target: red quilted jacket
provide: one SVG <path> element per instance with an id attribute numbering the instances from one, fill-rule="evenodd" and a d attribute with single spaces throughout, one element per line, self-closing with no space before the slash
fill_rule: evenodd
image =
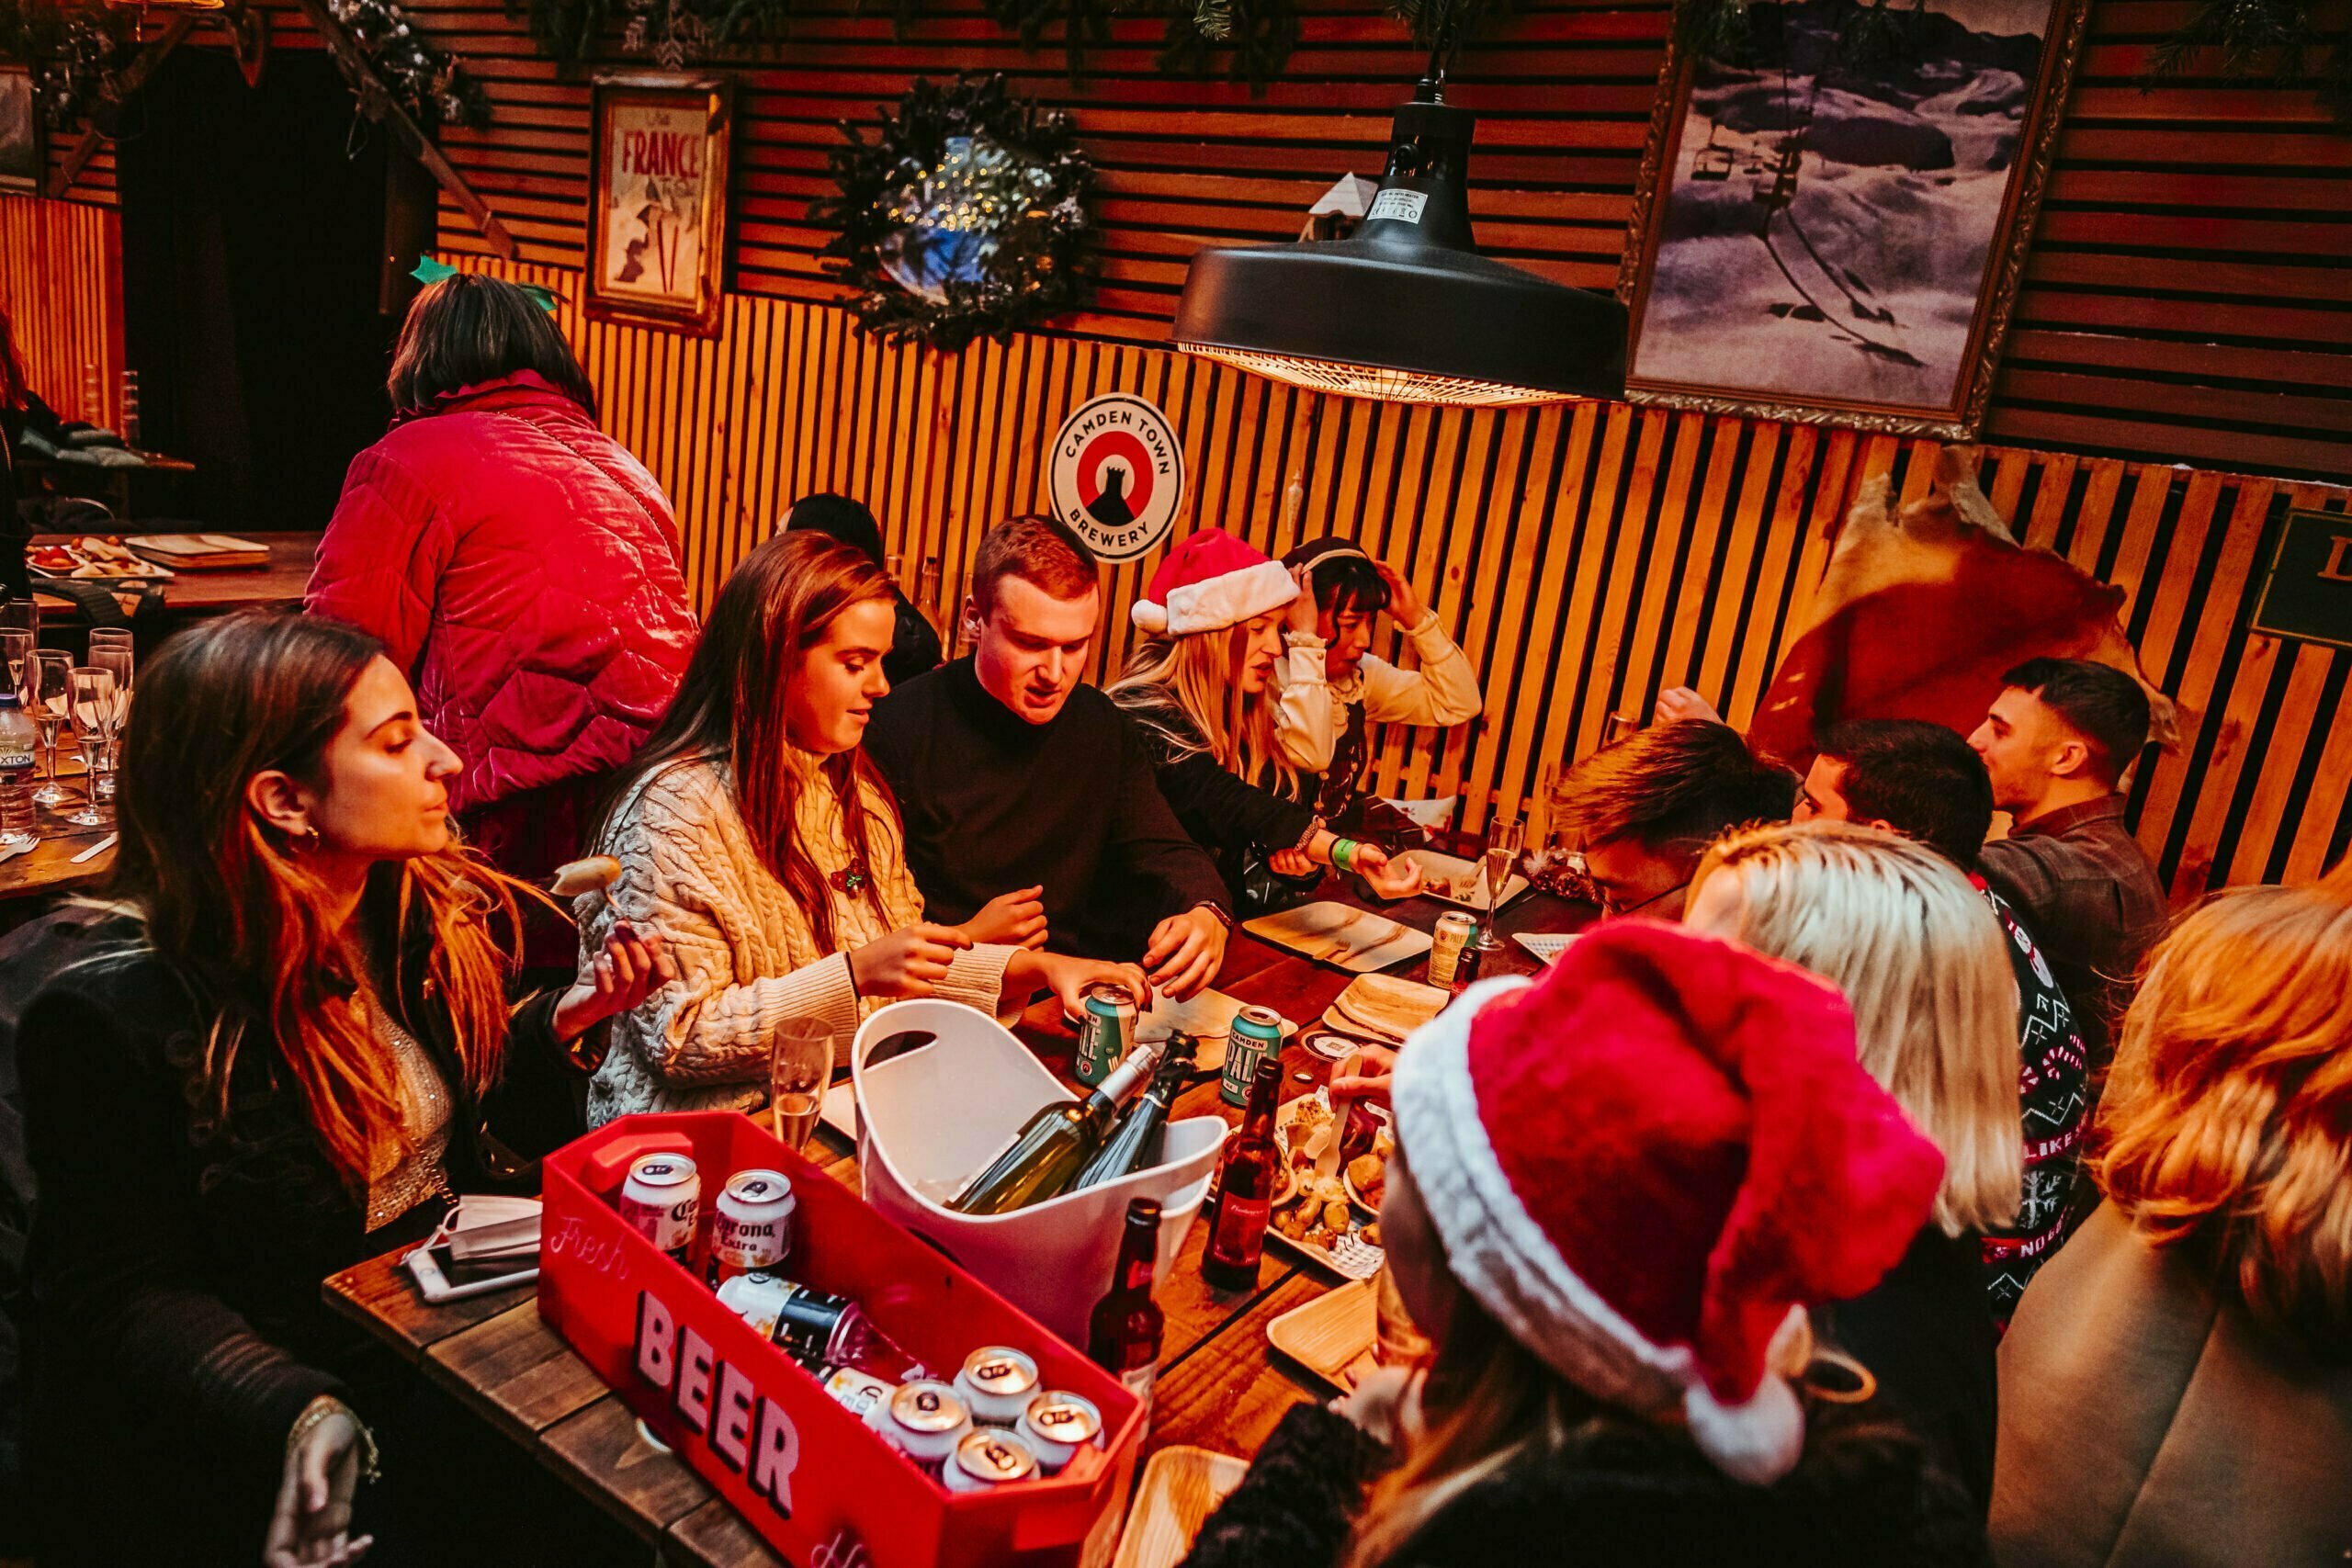
<path id="1" fill-rule="evenodd" d="M 603 773 L 628 760 L 673 698 L 698 634 L 680 570 L 678 531 L 668 501 L 644 466 L 600 431 L 582 407 L 529 371 L 461 390 L 428 412 L 399 417 L 385 437 L 354 459 L 308 590 L 307 607 L 376 635 L 415 685 L 424 722 L 462 757 L 467 771 L 452 783 L 452 810 L 466 815 L 529 790 Z"/>

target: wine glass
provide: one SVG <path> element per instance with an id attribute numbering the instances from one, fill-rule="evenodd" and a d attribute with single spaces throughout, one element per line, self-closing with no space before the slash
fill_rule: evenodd
<path id="1" fill-rule="evenodd" d="M 69 713 L 77 740 L 82 745 L 90 777 L 82 809 L 66 816 L 66 821 L 81 827 L 98 828 L 109 825 L 98 794 L 101 759 L 111 746 L 115 707 L 112 671 L 86 666 L 72 668 L 69 672 Z"/>
<path id="2" fill-rule="evenodd" d="M 776 1028 L 772 1038 L 771 1098 L 775 1134 L 796 1151 L 804 1153 L 815 1132 L 831 1074 L 834 1043 L 832 1032 L 815 1020 L 788 1019 Z"/>
<path id="3" fill-rule="evenodd" d="M 49 755 L 46 779 L 31 796 L 38 806 L 53 808 L 72 798 L 58 780 L 58 752 L 62 728 L 69 714 L 72 662 L 69 653 L 55 649 L 35 649 L 26 684 L 26 708 L 36 723 L 41 745 Z"/>
<path id="4" fill-rule="evenodd" d="M 128 648 L 104 647 L 94 649 L 89 655 L 91 667 L 105 671 L 111 679 L 110 710 L 102 772 L 96 782 L 103 795 L 109 799 L 115 795 L 120 738 L 130 707 L 133 677 L 133 656 Z"/>
<path id="5" fill-rule="evenodd" d="M 40 627 L 40 614 L 38 602 L 30 598 L 12 599 L 0 602 L 0 628 L 18 630 L 29 633 L 37 642 Z"/>
<path id="6" fill-rule="evenodd" d="M 1524 824 L 1520 818 L 1497 818 L 1489 826 L 1485 858 L 1488 919 L 1483 925 L 1475 945 L 1483 953 L 1501 952 L 1505 945 L 1495 931 L 1495 919 L 1501 892 L 1518 861 L 1524 843 Z"/>

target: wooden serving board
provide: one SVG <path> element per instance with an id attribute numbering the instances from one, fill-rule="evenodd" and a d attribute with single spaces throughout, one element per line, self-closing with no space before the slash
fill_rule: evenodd
<path id="1" fill-rule="evenodd" d="M 1316 1300 L 1272 1320 L 1266 1333 L 1272 1346 L 1340 1393 L 1349 1393 L 1364 1374 L 1378 1364 L 1373 1352 L 1377 1334 L 1376 1297 L 1371 1280 L 1354 1280 L 1328 1292 Z"/>
<path id="2" fill-rule="evenodd" d="M 1249 920 L 1243 928 L 1267 941 L 1293 949 L 1310 958 L 1355 973 L 1372 972 L 1427 953 L 1431 945 L 1431 936 L 1371 912 L 1328 899 Z"/>
<path id="3" fill-rule="evenodd" d="M 1183 1559 L 1205 1520 L 1243 1479 L 1249 1468 L 1247 1461 L 1194 1446 L 1180 1445 L 1163 1449 L 1150 1459 L 1144 1470 L 1113 1568 L 1172 1568 Z"/>
<path id="4" fill-rule="evenodd" d="M 267 565 L 271 552 L 266 546 L 232 536 L 211 534 L 175 534 L 171 535 L 130 536 L 123 541 L 126 547 L 145 558 L 177 569 L 197 570 L 245 569 Z"/>

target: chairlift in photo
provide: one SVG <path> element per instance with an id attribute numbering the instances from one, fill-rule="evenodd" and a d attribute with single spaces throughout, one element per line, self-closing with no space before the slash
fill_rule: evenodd
<path id="1" fill-rule="evenodd" d="M 1709 141 L 1693 153 L 1690 178 L 1695 181 L 1719 182 L 1727 181 L 1736 169 L 1736 148 L 1718 141 L 1721 129 L 1719 121 L 1712 121 Z"/>
<path id="2" fill-rule="evenodd" d="M 1792 134 L 1781 139 L 1768 160 L 1753 171 L 1758 176 L 1751 198 L 1769 212 L 1785 209 L 1793 203 L 1803 156 L 1802 138 Z"/>

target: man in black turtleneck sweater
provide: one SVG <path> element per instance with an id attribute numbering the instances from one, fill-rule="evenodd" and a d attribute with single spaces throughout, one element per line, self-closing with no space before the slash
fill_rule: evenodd
<path id="1" fill-rule="evenodd" d="M 877 706 L 864 745 L 897 796 L 905 827 L 907 857 L 933 919 L 960 923 L 1004 890 L 1041 885 L 1050 947 L 1088 956 L 1141 959 L 1155 988 L 1183 998 L 1213 981 L 1222 962 L 1228 921 L 1224 883 L 1212 859 L 1184 833 L 1159 790 L 1148 749 L 1125 714 L 1079 678 L 1102 611 L 1096 564 L 1081 540 L 1057 521 L 1033 516 L 1001 524 L 984 537 L 973 577 L 971 610 L 982 627 L 976 653 L 908 682 Z"/>

